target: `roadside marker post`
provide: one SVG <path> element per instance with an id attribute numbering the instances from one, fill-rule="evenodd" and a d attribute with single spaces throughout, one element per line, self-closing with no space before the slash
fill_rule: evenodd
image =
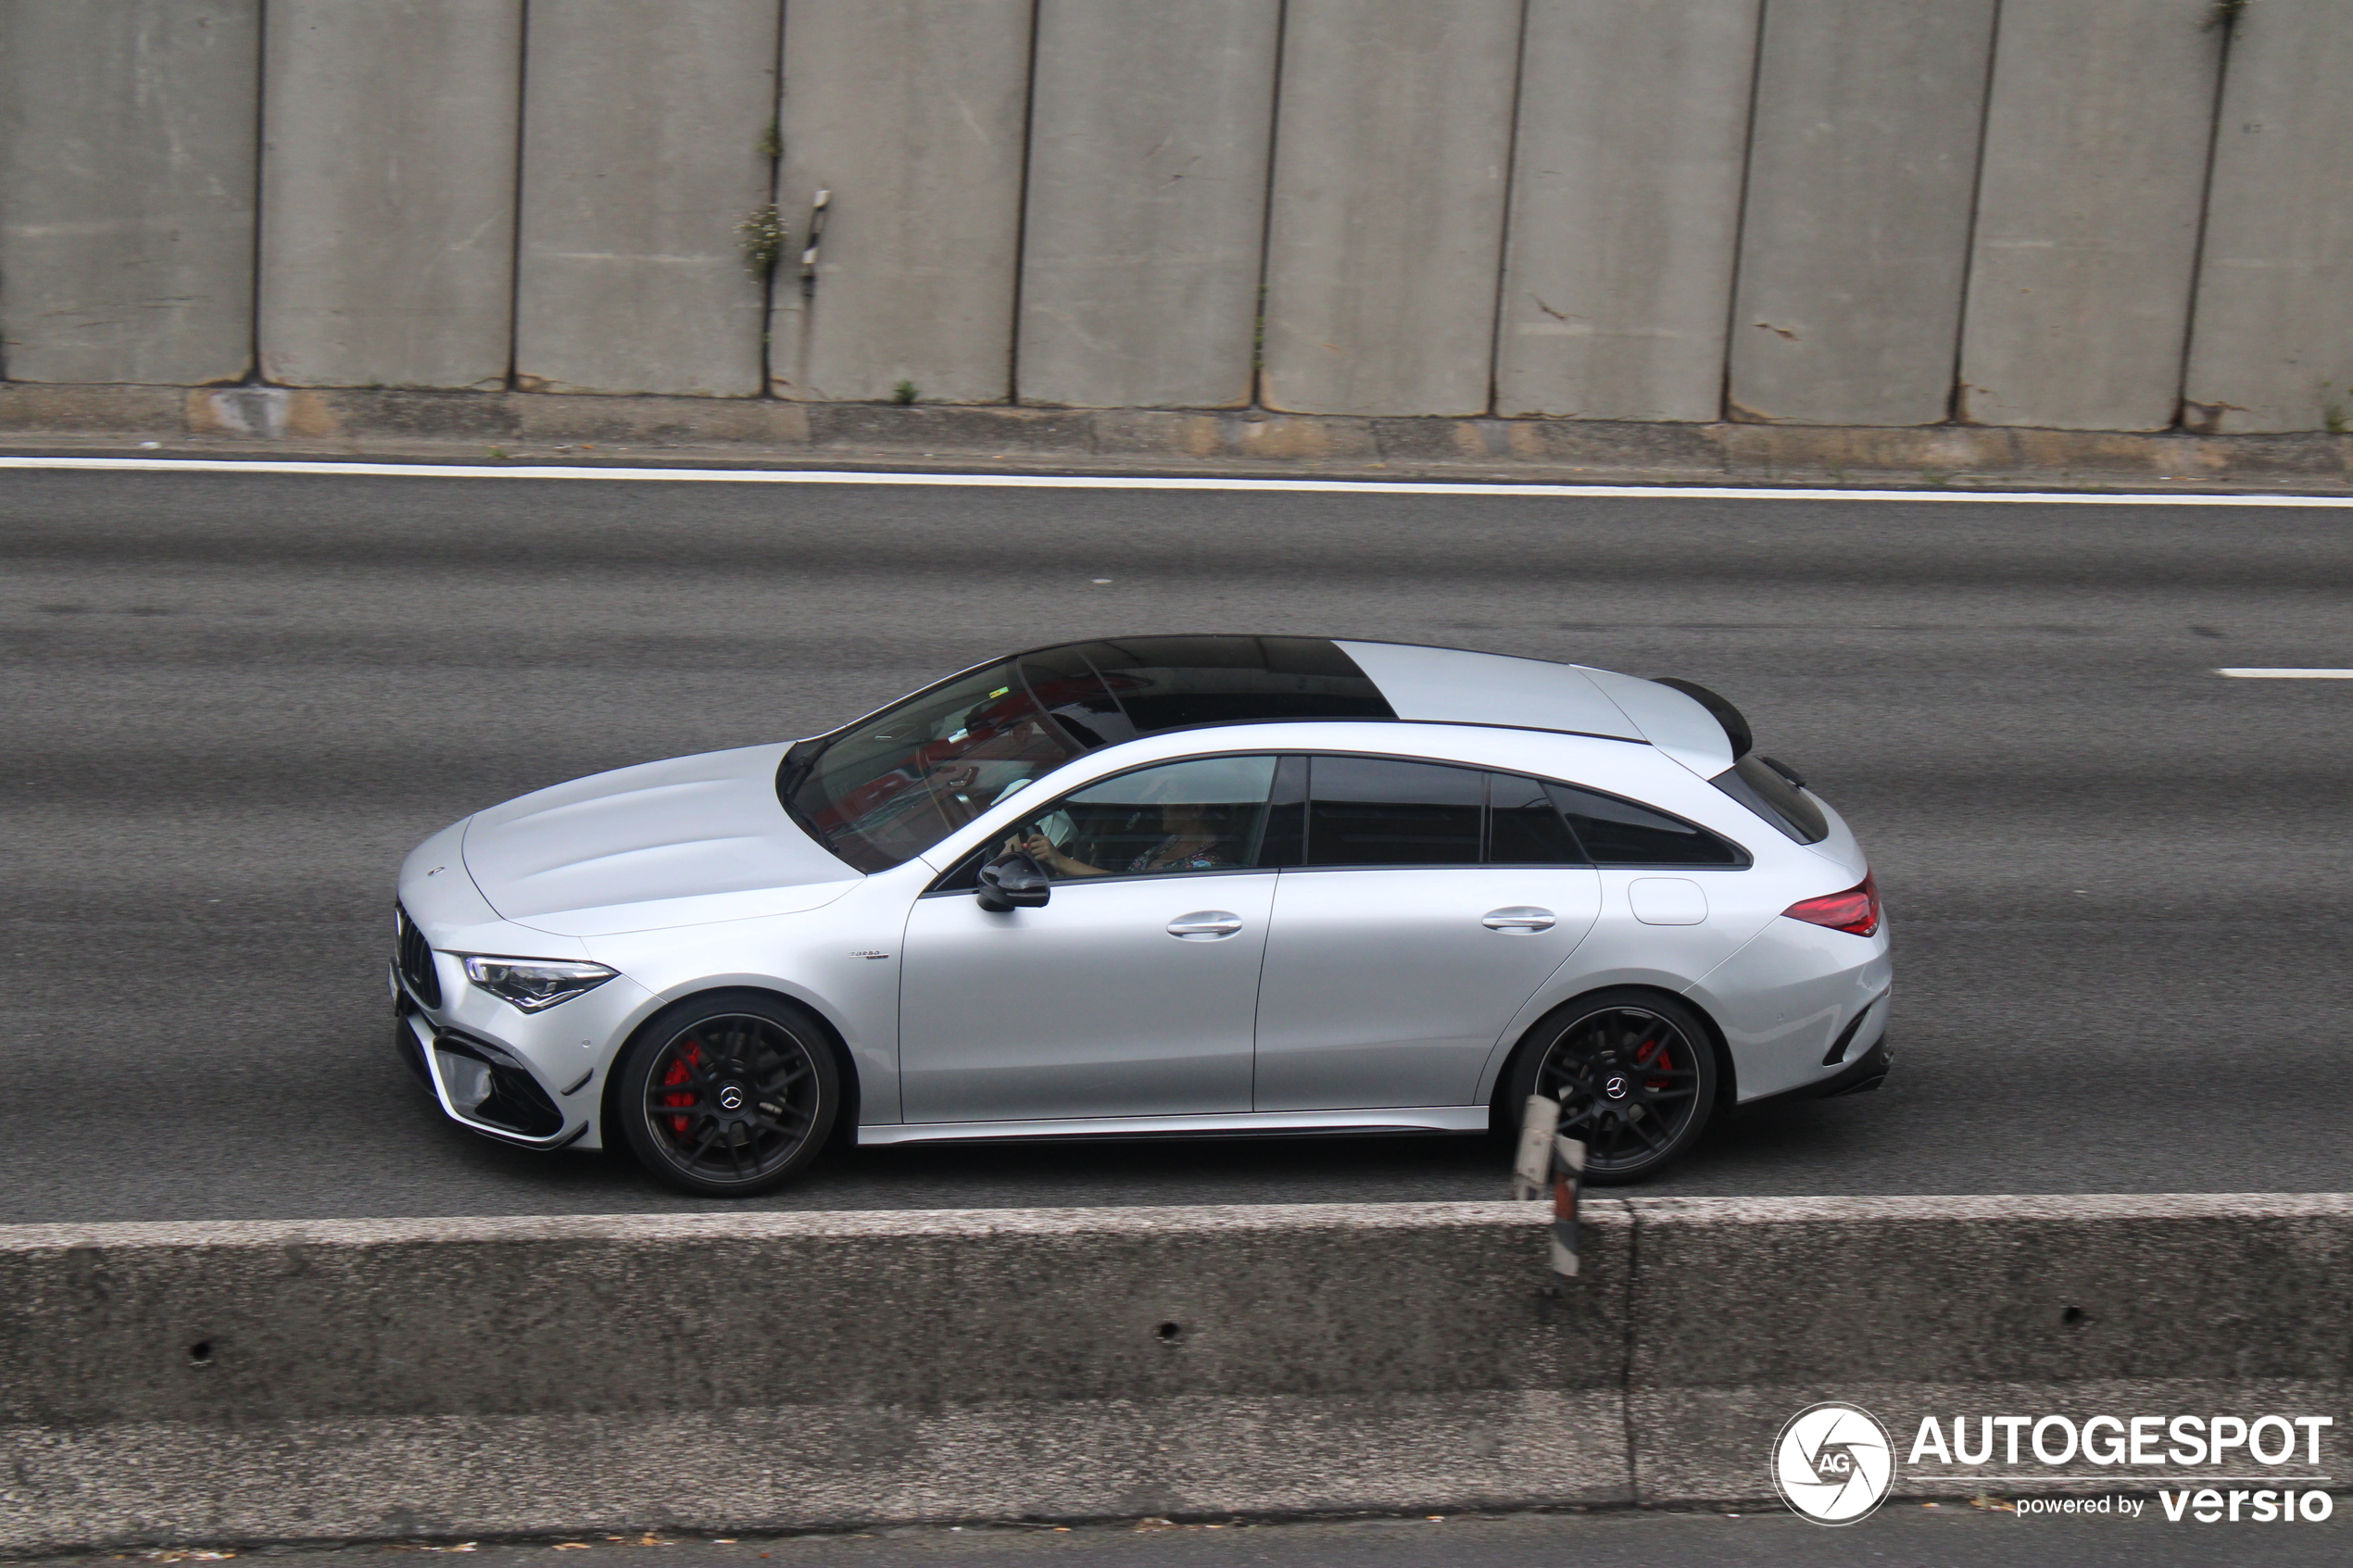
<path id="1" fill-rule="evenodd" d="M 1528 1100 L 1515 1165 L 1515 1197 L 1521 1201 L 1538 1201 L 1549 1191 L 1554 1208 L 1549 1240 L 1550 1267 L 1558 1274 L 1572 1279 L 1579 1274 L 1578 1203 L 1586 1154 L 1583 1142 L 1558 1135 L 1559 1103 L 1537 1094 Z"/>

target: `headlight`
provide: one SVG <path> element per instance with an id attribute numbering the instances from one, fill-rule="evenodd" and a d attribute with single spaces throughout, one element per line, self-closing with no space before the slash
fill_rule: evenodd
<path id="1" fill-rule="evenodd" d="M 467 976 L 473 985 L 527 1012 L 537 1012 L 572 999 L 615 977 L 617 972 L 599 964 L 578 962 L 469 956 L 463 960 Z"/>

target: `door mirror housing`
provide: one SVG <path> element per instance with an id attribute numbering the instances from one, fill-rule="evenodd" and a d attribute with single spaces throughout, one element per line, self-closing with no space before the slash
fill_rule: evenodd
<path id="1" fill-rule="evenodd" d="M 981 868 L 977 878 L 976 901 L 980 909 L 993 912 L 1007 912 L 1015 909 L 1043 907 L 1049 902 L 1051 883 L 1043 868 L 1027 853 L 1016 851 L 1003 856 Z"/>

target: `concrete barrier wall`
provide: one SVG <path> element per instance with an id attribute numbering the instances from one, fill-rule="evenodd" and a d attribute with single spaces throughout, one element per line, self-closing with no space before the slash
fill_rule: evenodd
<path id="1" fill-rule="evenodd" d="M 1769 1495 L 1769 1445 L 1786 1417 L 1821 1398 L 1856 1399 L 1906 1435 L 1926 1415 L 2241 1409 L 2334 1415 L 2343 1432 L 2352 1345 L 2353 1198 L 1608 1199 L 1590 1205 L 1582 1277 L 1553 1290 L 1538 1206 L 1461 1204 L 13 1228 L 0 1231 L 0 1549 L 675 1526 L 737 1529 L 956 1519 L 1743 1501 Z M 1925 1464 L 1904 1469 L 1907 1493 L 1965 1496 L 1969 1483 Z M 2054 1476 L 2115 1489 L 2117 1474 L 2079 1461 Z"/>
<path id="2" fill-rule="evenodd" d="M 1483 412 L 1490 407 L 1497 273 L 1501 263 L 1524 0 L 1460 0 L 1440 6 L 1415 0 L 1288 0 L 1267 259 L 1262 400 L 1270 408 L 1302 412 L 1378 415 Z"/>
<path id="3" fill-rule="evenodd" d="M 1504 418 L 1495 441 L 1554 447 L 1550 420 L 2246 433 L 2347 429 L 2353 410 L 2353 176 L 2336 151 L 2353 130 L 2353 6 L 2328 0 L 0 0 L 0 374 L 23 383 L 203 384 L 417 388 L 1137 410 L 1258 408 L 1336 418 Z M 745 270 L 738 226 L 774 200 L 786 233 L 774 284 Z M 801 270 L 818 192 L 832 199 L 812 270 Z"/>
<path id="4" fill-rule="evenodd" d="M 1728 402 L 1734 418 L 1807 424 L 1923 425 L 1944 420 L 1950 403 L 1995 0 L 1773 0 L 1763 27 L 1741 257 L 1731 324 Z"/>
<path id="5" fill-rule="evenodd" d="M 520 0 L 272 0 L 266 13 L 258 355 L 264 379 L 287 385 L 505 386 L 510 373 L 522 9 Z"/>
<path id="6" fill-rule="evenodd" d="M 2004 0 L 1987 121 L 1961 353 L 1958 412 L 1971 422 L 2072 429 L 2158 430 L 2171 426 L 2178 410 L 2177 378 L 2186 344 L 2211 118 L 2198 110 L 2213 102 L 2226 42 L 2209 0 Z"/>
<path id="7" fill-rule="evenodd" d="M 785 23 L 784 168 L 778 200 L 792 234 L 792 257 L 775 289 L 771 368 L 779 396 L 882 401 L 905 383 L 928 401 L 985 404 L 1010 398 L 1031 43 L 1032 0 L 792 0 Z M 797 262 L 818 192 L 832 195 L 812 285 L 804 290 Z"/>
<path id="8" fill-rule="evenodd" d="M 1733 271 L 1761 0 L 1529 0 L 1496 370 L 1498 412 L 1609 420 L 1704 421 L 1721 414 L 1728 300 Z"/>
<path id="9" fill-rule="evenodd" d="M 1045 0 L 1040 4 L 1024 246 L 1018 373 L 1022 401 L 1066 406 L 1224 408 L 1250 402 L 1281 11 L 1261 0 Z"/>
<path id="10" fill-rule="evenodd" d="M 0 0 L 0 373 L 14 381 L 190 384 L 242 379 L 251 365 L 259 0 Z"/>
<path id="11" fill-rule="evenodd" d="M 515 326 L 515 382 L 527 390 L 755 396 L 763 392 L 764 291 L 747 265 L 739 225 L 772 198 L 779 16 L 774 0 L 565 0 L 529 11 Z"/>
<path id="12" fill-rule="evenodd" d="M 2210 433 L 2353 429 L 2353 160 L 2343 155 L 2353 143 L 2353 94 L 2344 90 L 2353 69 L 2353 14 L 2334 0 L 2267 0 L 2247 7 L 2233 32 L 2216 137 L 2213 172 L 2185 392 L 2185 425 Z"/>

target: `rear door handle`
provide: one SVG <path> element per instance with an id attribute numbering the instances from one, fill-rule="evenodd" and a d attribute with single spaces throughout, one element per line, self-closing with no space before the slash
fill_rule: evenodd
<path id="1" fill-rule="evenodd" d="M 1556 918 L 1552 911 L 1538 907 L 1507 907 L 1492 910 L 1481 917 L 1480 924 L 1491 930 L 1513 934 L 1533 934 L 1550 929 L 1556 923 Z"/>
<path id="2" fill-rule="evenodd" d="M 1241 930 L 1244 922 L 1239 916 L 1227 911 L 1205 910 L 1184 914 L 1170 922 L 1166 928 L 1170 935 L 1180 939 L 1198 941 L 1214 940 L 1229 936 Z"/>

